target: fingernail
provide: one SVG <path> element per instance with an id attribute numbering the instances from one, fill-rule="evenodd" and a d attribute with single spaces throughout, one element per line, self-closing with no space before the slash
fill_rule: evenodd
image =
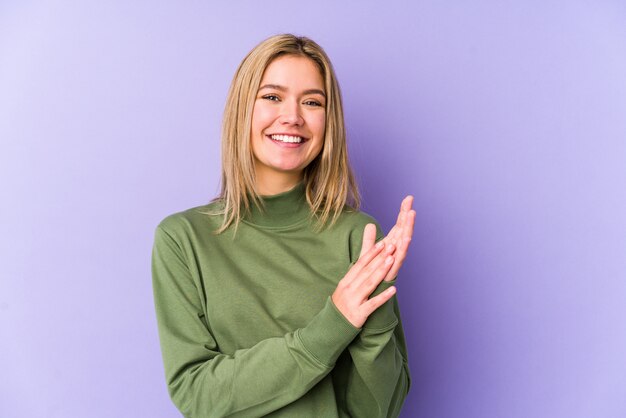
<path id="1" fill-rule="evenodd" d="M 384 246 L 384 242 L 382 241 L 378 241 L 380 242 L 376 243 L 375 247 L 379 249 L 383 247 Z"/>
<path id="2" fill-rule="evenodd" d="M 385 261 L 385 264 L 389 265 L 390 264 L 393 262 L 393 258 L 392 256 L 388 256 Z"/>

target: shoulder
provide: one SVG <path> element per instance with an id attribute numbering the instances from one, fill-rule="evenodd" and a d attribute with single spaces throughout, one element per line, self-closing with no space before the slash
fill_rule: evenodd
<path id="1" fill-rule="evenodd" d="M 340 219 L 343 218 L 345 222 L 351 225 L 364 226 L 369 223 L 377 223 L 376 219 L 371 215 L 363 211 L 352 209 L 350 208 L 343 211 Z"/>
<path id="2" fill-rule="evenodd" d="M 201 230 L 205 231 L 218 229 L 221 224 L 222 216 L 220 212 L 222 205 L 220 201 L 215 201 L 208 204 L 197 206 L 166 215 L 157 225 L 156 228 L 157 232 L 162 231 L 174 237 L 179 237 L 187 235 L 195 231 Z"/>
<path id="3" fill-rule="evenodd" d="M 373 216 L 360 210 L 349 209 L 343 211 L 335 224 L 330 229 L 330 233 L 335 240 L 341 241 L 347 244 L 350 256 L 350 261 L 354 263 L 358 259 L 362 244 L 365 226 L 370 223 L 375 225 L 377 230 L 377 240 L 382 239 L 383 235 L 378 222 Z"/>
<path id="4" fill-rule="evenodd" d="M 349 208 L 343 211 L 337 222 L 338 227 L 350 230 L 351 231 L 361 233 L 367 224 L 371 223 L 375 225 L 378 231 L 377 235 L 382 235 L 380 226 L 377 220 L 371 215 L 363 211 L 362 211 Z"/>

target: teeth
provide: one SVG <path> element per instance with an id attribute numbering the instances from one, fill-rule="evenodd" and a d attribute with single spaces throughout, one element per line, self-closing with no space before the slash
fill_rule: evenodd
<path id="1" fill-rule="evenodd" d="M 301 143 L 303 139 L 302 137 L 285 135 L 271 135 L 271 138 L 282 142 L 293 143 Z"/>

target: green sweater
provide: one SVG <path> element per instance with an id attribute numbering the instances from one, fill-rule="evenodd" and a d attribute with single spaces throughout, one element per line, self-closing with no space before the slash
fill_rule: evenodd
<path id="1" fill-rule="evenodd" d="M 153 290 L 168 391 L 175 404 L 186 417 L 396 417 L 411 385 L 405 342 L 396 295 L 370 316 L 362 328 L 355 328 L 336 308 L 330 297 L 340 280 L 359 256 L 364 225 L 376 222 L 379 240 L 383 235 L 375 220 L 362 212 L 344 212 L 333 227 L 315 233 L 304 194 L 304 184 L 300 183 L 285 193 L 263 197 L 267 211 L 255 210 L 241 222 L 234 236 L 232 227 L 218 236 L 212 233 L 221 223 L 220 217 L 200 213 L 216 206 L 216 202 L 167 216 L 156 228 L 152 259 Z M 378 294 L 395 281 L 381 283 L 372 295 Z"/>

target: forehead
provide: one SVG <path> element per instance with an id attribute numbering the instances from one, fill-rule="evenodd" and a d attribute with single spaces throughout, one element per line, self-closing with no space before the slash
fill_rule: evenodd
<path id="1" fill-rule="evenodd" d="M 315 87 L 320 88 L 324 88 L 324 81 L 319 67 L 316 62 L 307 57 L 294 55 L 284 55 L 272 60 L 265 70 L 262 79 L 262 85 L 267 83 L 284 85 L 288 87 L 293 87 L 300 86 L 304 88 L 311 88 Z"/>

